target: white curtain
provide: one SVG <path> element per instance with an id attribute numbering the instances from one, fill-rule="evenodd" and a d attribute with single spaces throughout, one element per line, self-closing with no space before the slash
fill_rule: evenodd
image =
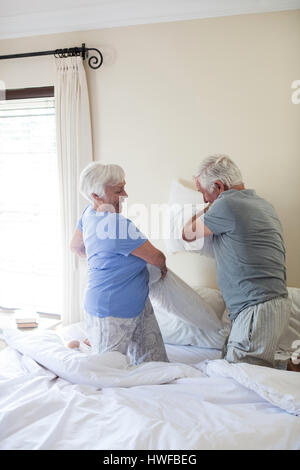
<path id="1" fill-rule="evenodd" d="M 57 132 L 57 144 L 61 209 L 62 243 L 63 271 L 63 295 L 62 316 L 63 324 L 66 325 L 83 320 L 82 300 L 86 274 L 86 262 L 70 252 L 70 242 L 77 224 L 78 219 L 82 211 L 87 204 L 79 193 L 78 187 L 80 171 L 93 160 L 92 147 L 91 125 L 87 83 L 82 57 L 55 58 L 56 70 L 55 95 Z"/>

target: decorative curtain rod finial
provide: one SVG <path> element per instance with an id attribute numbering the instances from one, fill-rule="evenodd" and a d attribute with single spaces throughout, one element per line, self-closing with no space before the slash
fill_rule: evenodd
<path id="1" fill-rule="evenodd" d="M 83 42 L 81 47 L 76 47 L 60 49 L 49 51 L 33 52 L 29 53 L 0 56 L 0 60 L 3 59 L 7 59 L 18 58 L 39 56 L 48 55 L 53 55 L 58 58 L 63 58 L 75 56 L 81 56 L 84 60 L 89 57 L 88 62 L 89 67 L 93 69 L 97 69 L 101 66 L 103 62 L 103 58 L 102 54 L 98 49 L 94 48 L 87 48 Z M 95 51 L 96 55 L 89 56 L 89 50 L 90 51 Z"/>
<path id="2" fill-rule="evenodd" d="M 93 69 L 97 69 L 101 66 L 103 62 L 103 58 L 102 54 L 98 49 L 94 48 L 88 48 L 87 51 L 94 51 L 100 56 L 95 55 L 93 55 L 90 57 L 87 53 L 86 57 L 89 57 L 88 59 L 88 63 L 91 68 Z"/>

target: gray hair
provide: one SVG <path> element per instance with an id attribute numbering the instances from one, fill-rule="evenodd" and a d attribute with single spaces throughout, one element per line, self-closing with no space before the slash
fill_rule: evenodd
<path id="1" fill-rule="evenodd" d="M 242 176 L 241 172 L 238 167 L 228 156 L 220 154 L 216 154 L 208 157 L 203 160 L 199 167 L 195 177 L 200 182 L 201 186 L 208 190 L 212 194 L 214 187 L 214 183 L 218 180 L 220 181 L 230 189 L 235 186 L 243 183 Z"/>
<path id="2" fill-rule="evenodd" d="M 108 185 L 115 185 L 119 184 L 123 182 L 125 178 L 125 173 L 123 169 L 118 165 L 110 164 L 105 165 L 98 162 L 93 162 L 83 169 L 80 175 L 79 186 L 79 191 L 89 202 L 93 202 L 92 195 L 94 193 L 101 197 L 105 196 L 105 187 Z"/>

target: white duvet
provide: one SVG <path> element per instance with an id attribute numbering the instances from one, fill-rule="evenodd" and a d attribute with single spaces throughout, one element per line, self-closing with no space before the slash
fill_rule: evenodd
<path id="1" fill-rule="evenodd" d="M 208 353 L 207 349 L 171 346 L 167 348 L 170 360 L 175 356 L 177 363 L 149 363 L 129 368 L 125 357 L 116 352 L 101 357 L 68 350 L 56 333 L 38 332 L 29 335 L 21 332 L 6 333 L 6 340 L 10 346 L 0 353 L 0 408 L 1 412 L 0 449 L 212 449 L 300 449 L 300 378 L 300 374 L 263 368 L 244 364 L 232 365 Z M 188 355 L 189 366 L 184 363 Z M 192 348 L 192 356 L 187 352 Z"/>
<path id="2" fill-rule="evenodd" d="M 178 378 L 187 377 L 202 376 L 201 372 L 190 366 L 182 364 L 159 362 L 145 362 L 138 366 L 129 366 L 127 356 L 115 351 L 103 354 L 85 353 L 67 348 L 61 338 L 52 331 L 37 332 L 29 337 L 21 332 L 14 330 L 6 330 L 4 337 L 6 342 L 24 356 L 30 358 L 57 376 L 74 384 L 91 386 L 97 389 L 112 387 L 131 387 L 141 385 L 151 385 L 168 383 Z M 25 366 L 30 373 L 32 369 L 32 360 L 29 364 L 25 362 Z"/>

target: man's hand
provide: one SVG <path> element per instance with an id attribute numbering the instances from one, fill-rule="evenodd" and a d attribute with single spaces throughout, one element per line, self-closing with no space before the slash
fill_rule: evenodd
<path id="1" fill-rule="evenodd" d="M 211 207 L 212 203 L 209 203 L 203 210 L 196 214 L 187 222 L 183 228 L 182 233 L 182 239 L 187 242 L 192 242 L 197 239 L 212 235 L 212 232 L 205 225 L 200 218 L 207 210 Z"/>
<path id="2" fill-rule="evenodd" d="M 211 202 L 209 203 L 208 203 L 203 212 L 204 213 L 206 213 L 209 209 L 213 203 Z"/>
<path id="3" fill-rule="evenodd" d="M 168 270 L 166 266 L 166 265 L 162 268 L 161 269 L 161 279 L 164 279 L 166 275 Z"/>

